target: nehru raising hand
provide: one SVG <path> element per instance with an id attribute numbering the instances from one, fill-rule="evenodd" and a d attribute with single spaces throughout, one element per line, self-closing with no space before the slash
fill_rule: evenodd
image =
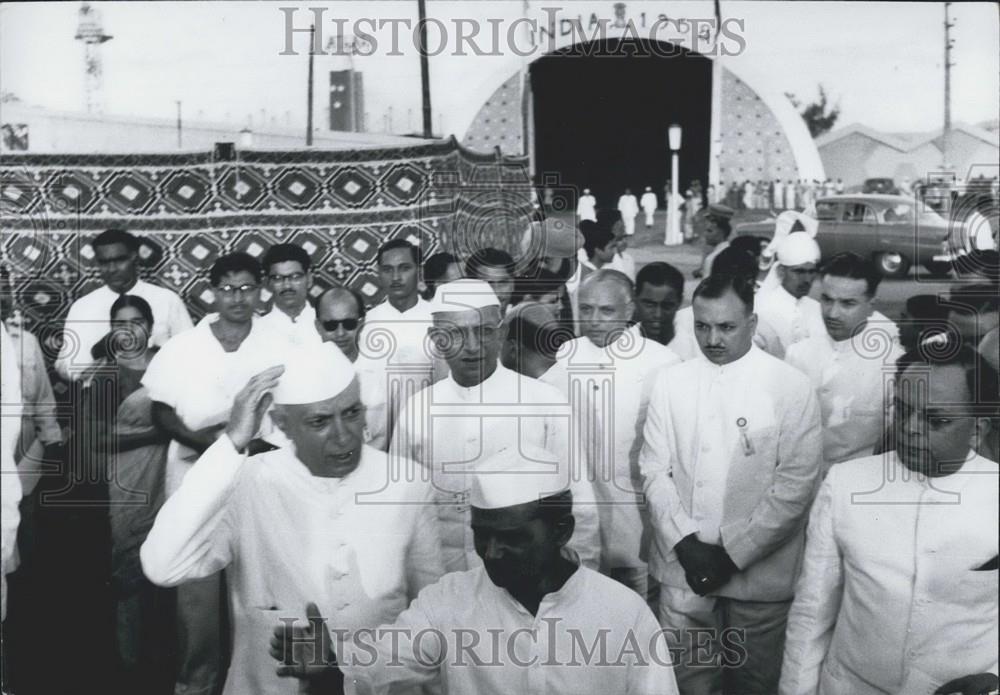
<path id="1" fill-rule="evenodd" d="M 294 682 L 279 677 L 259 653 L 276 620 L 294 619 L 310 600 L 349 634 L 393 620 L 422 588 L 441 577 L 440 547 L 428 483 L 387 480 L 388 455 L 364 444 L 365 413 L 354 366 L 333 343 L 316 342 L 288 351 L 285 365 L 273 367 L 253 376 L 237 396 L 226 434 L 205 451 L 185 477 L 180 489 L 164 504 L 140 553 L 145 574 L 157 585 L 172 586 L 227 569 L 234 644 L 224 695 L 266 695 L 297 692 Z M 287 446 L 250 456 L 251 442 L 267 411 L 287 440 Z"/>

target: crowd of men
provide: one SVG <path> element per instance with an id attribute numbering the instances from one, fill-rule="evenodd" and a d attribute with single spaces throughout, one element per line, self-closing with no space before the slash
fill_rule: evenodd
<path id="1" fill-rule="evenodd" d="M 16 569 L 18 520 L 30 526 L 48 447 L 68 438 L 73 480 L 102 486 L 111 524 L 117 675 L 104 691 L 152 692 L 157 652 L 172 651 L 172 692 L 251 695 L 287 692 L 761 694 L 987 693 L 998 688 L 998 458 L 1000 431 L 998 284 L 995 270 L 956 285 L 950 295 L 914 297 L 898 325 L 877 310 L 880 275 L 870 260 L 847 253 L 826 259 L 807 230 L 777 236 L 762 257 L 760 244 L 730 240 L 732 210 L 712 202 L 698 220 L 708 251 L 690 299 L 680 270 L 660 261 L 639 267 L 627 249 L 630 226 L 607 216 L 536 222 L 525 232 L 518 261 L 504 249 L 481 249 L 465 259 L 443 252 L 424 259 L 419 247 L 399 238 L 382 244 L 375 263 L 383 301 L 370 308 L 355 290 L 338 286 L 314 293 L 311 255 L 295 244 L 273 245 L 258 259 L 239 251 L 215 259 L 209 271 L 215 310 L 194 325 L 180 297 L 138 276 L 139 239 L 124 230 L 107 230 L 91 242 L 104 285 L 72 303 L 55 367 L 85 414 L 61 428 L 38 342 L 18 321 L 17 306 L 3 308 L 3 558 L 5 575 Z M 169 628 L 153 629 L 166 587 L 171 590 Z M 8 691 L 31 693 L 31 674 L 16 673 Z M 4 649 L 17 644 L 22 625 L 7 623 Z"/>

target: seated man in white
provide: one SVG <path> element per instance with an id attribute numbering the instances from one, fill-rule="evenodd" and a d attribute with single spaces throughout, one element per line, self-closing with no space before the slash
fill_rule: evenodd
<path id="1" fill-rule="evenodd" d="M 294 684 L 279 680 L 261 652 L 277 615 L 316 600 L 338 625 L 353 632 L 394 620 L 421 589 L 441 577 L 440 551 L 428 483 L 419 481 L 387 480 L 387 455 L 361 443 L 365 419 L 357 376 L 351 364 L 332 343 L 318 343 L 288 352 L 286 366 L 277 366 L 252 377 L 236 399 L 226 433 L 197 460 L 178 491 L 164 504 L 140 553 L 145 574 L 158 585 L 170 586 L 227 569 L 233 626 L 234 648 L 224 693 L 235 695 L 267 695 L 295 691 Z M 247 448 L 273 400 L 272 416 L 292 445 L 248 458 Z"/>
<path id="2" fill-rule="evenodd" d="M 994 436 L 1000 421 L 1000 380 L 995 369 L 968 346 L 946 345 L 943 350 L 910 351 L 899 360 L 893 427 L 895 451 L 838 464 L 829 470 L 810 515 L 805 558 L 789 617 L 779 693 L 785 695 L 979 694 L 998 690 L 998 567 L 1000 496 L 998 464 L 975 453 L 983 440 Z"/>
<path id="3" fill-rule="evenodd" d="M 675 695 L 677 691 L 669 654 L 652 613 L 639 596 L 606 577 L 584 567 L 566 545 L 574 530 L 573 498 L 548 451 L 529 446 L 510 447 L 481 463 L 471 485 L 471 526 L 481 563 L 474 569 L 452 573 L 424 590 L 397 621 L 359 639 L 348 639 L 336 618 L 327 622 L 313 603 L 305 606 L 309 624 L 275 626 L 270 652 L 279 674 L 301 679 L 306 693 L 333 695 L 344 691 L 374 693 L 396 683 L 420 684 L 439 676 L 446 692 L 458 695 L 516 694 L 561 695 Z"/>

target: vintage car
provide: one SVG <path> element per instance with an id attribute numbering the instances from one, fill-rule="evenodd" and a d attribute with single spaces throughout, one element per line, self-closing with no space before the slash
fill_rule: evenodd
<path id="1" fill-rule="evenodd" d="M 940 275 L 947 273 L 956 257 L 949 239 L 949 222 L 929 207 L 911 197 L 881 194 L 851 194 L 819 198 L 816 203 L 816 214 L 819 224 L 816 238 L 824 257 L 847 251 L 872 258 L 885 277 L 904 277 L 913 264 L 923 265 L 931 274 Z M 739 225 L 734 229 L 734 236 L 752 235 L 770 238 L 774 234 L 775 220 L 771 219 Z"/>

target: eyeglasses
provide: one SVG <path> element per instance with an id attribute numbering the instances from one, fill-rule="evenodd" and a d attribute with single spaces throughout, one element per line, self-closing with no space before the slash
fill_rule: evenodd
<path id="1" fill-rule="evenodd" d="M 238 293 L 246 295 L 259 289 L 259 285 L 253 284 L 246 284 L 238 286 L 228 285 L 216 286 L 214 290 L 225 296 L 233 296 Z"/>
<path id="2" fill-rule="evenodd" d="M 360 318 L 346 318 L 348 319 L 322 321 L 321 324 L 326 331 L 330 332 L 334 332 L 342 325 L 344 326 L 345 330 L 350 331 L 357 329 L 360 323 Z"/>
<path id="3" fill-rule="evenodd" d="M 300 272 L 297 272 L 286 275 L 282 275 L 274 274 L 268 275 L 268 279 L 275 284 L 279 284 L 283 282 L 287 282 L 296 283 L 300 281 L 305 277 L 305 273 Z"/>

